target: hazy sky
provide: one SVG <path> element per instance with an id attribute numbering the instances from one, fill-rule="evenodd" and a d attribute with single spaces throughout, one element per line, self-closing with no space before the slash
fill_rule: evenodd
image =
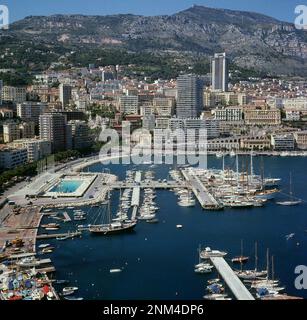
<path id="1" fill-rule="evenodd" d="M 8 0 L 1 0 L 0 4 L 5 4 L 9 7 L 10 13 L 10 22 L 18 20 L 30 15 L 42 15 L 78 13 L 92 15 L 101 15 L 123 13 L 130 13 L 144 15 L 149 15 L 172 14 L 190 7 L 195 4 L 218 8 L 224 8 L 258 12 L 266 14 L 284 21 L 294 22 L 295 16 L 294 10 L 297 5 L 302 4 L 307 5 L 307 0 L 85 0 Z"/>

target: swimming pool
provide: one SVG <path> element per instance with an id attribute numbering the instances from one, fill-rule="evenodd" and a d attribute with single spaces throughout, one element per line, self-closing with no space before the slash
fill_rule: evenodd
<path id="1" fill-rule="evenodd" d="M 62 180 L 62 181 L 55 185 L 49 192 L 66 193 L 73 193 L 82 185 L 84 181 L 78 180 Z"/>

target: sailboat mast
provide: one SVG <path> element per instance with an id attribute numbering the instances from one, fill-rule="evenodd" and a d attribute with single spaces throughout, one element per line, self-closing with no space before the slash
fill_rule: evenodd
<path id="1" fill-rule="evenodd" d="M 111 224 L 111 212 L 110 203 L 111 201 L 110 194 L 108 191 L 108 199 L 109 197 L 108 206 L 108 214 L 109 224 Z"/>
<path id="2" fill-rule="evenodd" d="M 258 259 L 257 244 L 257 240 L 255 243 L 255 271 L 257 271 L 258 267 Z"/>
<path id="3" fill-rule="evenodd" d="M 241 239 L 241 263 L 240 261 L 241 273 L 243 270 L 243 259 L 242 261 L 243 255 L 243 239 Z"/>
<path id="4" fill-rule="evenodd" d="M 261 185 L 263 191 L 264 188 L 264 164 L 263 155 L 261 158 Z"/>
<path id="5" fill-rule="evenodd" d="M 251 151 L 250 158 L 251 166 L 250 170 L 251 178 L 251 185 L 253 182 L 254 173 L 253 164 L 253 151 Z"/>
<path id="6" fill-rule="evenodd" d="M 236 170 L 237 184 L 238 189 L 239 187 L 239 165 L 238 154 L 236 154 Z"/>
<path id="7" fill-rule="evenodd" d="M 290 192 L 291 200 L 293 198 L 292 183 L 292 174 L 290 171 Z"/>
<path id="8" fill-rule="evenodd" d="M 270 268 L 269 263 L 269 249 L 267 249 L 267 280 L 269 280 L 269 273 L 270 271 L 269 266 Z"/>
<path id="9" fill-rule="evenodd" d="M 274 280 L 274 256 L 273 254 L 271 258 L 272 270 L 272 280 Z"/>

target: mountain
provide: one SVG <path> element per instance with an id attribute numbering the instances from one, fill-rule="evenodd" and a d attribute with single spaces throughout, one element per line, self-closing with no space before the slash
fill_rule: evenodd
<path id="1" fill-rule="evenodd" d="M 226 51 L 233 63 L 242 68 L 246 68 L 273 74 L 307 75 L 307 33 L 301 30 L 297 30 L 293 24 L 283 22 L 261 14 L 255 13 L 211 8 L 200 6 L 194 6 L 188 9 L 170 16 L 144 16 L 125 14 L 101 16 L 67 15 L 39 16 L 30 16 L 11 25 L 9 31 L 0 31 L 0 45 L 9 44 L 13 47 L 21 43 L 24 48 L 34 46 L 47 46 L 50 54 L 54 54 L 55 48 L 59 51 L 70 46 L 77 48 L 108 48 L 123 49 L 134 52 L 148 52 L 156 54 L 173 54 L 177 56 L 204 57 L 209 57 L 215 52 Z"/>

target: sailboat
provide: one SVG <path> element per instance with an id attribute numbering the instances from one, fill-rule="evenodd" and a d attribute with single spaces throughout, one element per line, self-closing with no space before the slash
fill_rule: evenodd
<path id="1" fill-rule="evenodd" d="M 94 225 L 89 226 L 89 231 L 94 234 L 103 235 L 111 235 L 119 233 L 129 232 L 133 230 L 135 227 L 137 223 L 137 221 L 126 220 L 124 221 L 112 221 L 110 203 L 110 198 L 109 196 L 108 209 L 108 220 L 106 224 Z"/>
<path id="2" fill-rule="evenodd" d="M 294 206 L 298 205 L 302 203 L 302 200 L 298 199 L 296 201 L 294 195 L 293 197 L 292 182 L 292 175 L 290 172 L 290 200 L 285 201 L 277 202 L 278 205 L 287 206 Z"/>
<path id="3" fill-rule="evenodd" d="M 272 262 L 272 278 L 270 281 L 269 276 L 270 267 L 269 260 L 269 249 L 267 249 L 267 274 L 265 279 L 260 279 L 252 281 L 251 286 L 251 288 L 257 289 L 264 288 L 269 290 L 273 290 L 272 289 L 278 292 L 278 291 L 282 291 L 284 288 L 280 287 L 278 287 L 279 283 L 279 280 L 275 280 L 274 277 L 274 265 Z"/>
<path id="4" fill-rule="evenodd" d="M 241 255 L 231 259 L 232 263 L 238 263 L 242 264 L 247 262 L 249 259 L 249 257 L 245 256 L 243 256 L 243 240 L 241 240 Z"/>
<path id="5" fill-rule="evenodd" d="M 267 275 L 267 271 L 266 270 L 258 271 L 258 253 L 257 242 L 255 242 L 255 269 L 253 270 L 245 270 L 237 271 L 236 274 L 239 278 L 247 280 L 257 279 L 256 278 L 265 276 Z"/>

